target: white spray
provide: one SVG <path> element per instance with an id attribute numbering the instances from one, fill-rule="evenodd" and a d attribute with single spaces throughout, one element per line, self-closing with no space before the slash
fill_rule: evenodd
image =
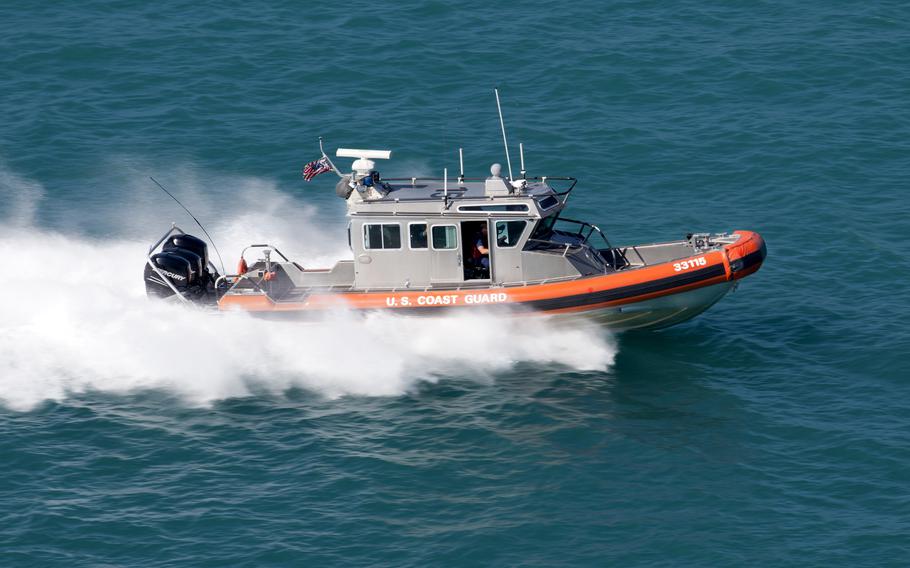
<path id="1" fill-rule="evenodd" d="M 242 313 L 215 314 L 146 299 L 141 274 L 145 249 L 174 215 L 143 225 L 149 230 L 145 241 L 134 237 L 95 239 L 27 227 L 30 217 L 13 230 L 7 222 L 0 231 L 0 253 L 5 272 L 0 285 L 0 404 L 24 411 L 45 400 L 64 400 L 69 394 L 90 391 L 128 393 L 146 389 L 167 389 L 193 405 L 250 394 L 250 388 L 280 392 L 295 385 L 325 396 L 402 394 L 422 380 L 434 381 L 447 376 L 486 376 L 520 361 L 561 364 L 579 369 L 606 369 L 616 353 L 610 337 L 595 329 L 555 328 L 540 318 L 511 319 L 479 314 L 434 318 L 411 318 L 380 314 L 363 317 L 339 311 L 316 323 L 263 321 Z M 306 264 L 323 266 L 347 253 L 345 236 L 321 230 L 314 222 L 315 213 L 261 180 L 245 186 L 243 198 L 256 201 L 259 215 L 263 210 L 278 213 L 264 219 L 253 211 L 210 226 L 229 262 L 245 244 L 255 241 L 271 241 Z M 0 171 L 5 190 L 27 187 L 36 200 L 42 195 L 40 185 Z M 11 213 L 32 215 L 34 207 L 24 203 Z"/>

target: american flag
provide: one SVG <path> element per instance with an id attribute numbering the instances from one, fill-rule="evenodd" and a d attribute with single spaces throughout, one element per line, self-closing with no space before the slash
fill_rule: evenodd
<path id="1" fill-rule="evenodd" d="M 323 173 L 328 172 L 333 170 L 332 166 L 329 163 L 328 158 L 324 156 L 317 160 L 307 163 L 302 172 L 303 177 L 305 181 L 309 181 L 314 177 Z"/>

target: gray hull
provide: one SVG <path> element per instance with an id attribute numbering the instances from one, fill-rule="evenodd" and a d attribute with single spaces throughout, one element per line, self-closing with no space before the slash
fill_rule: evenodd
<path id="1" fill-rule="evenodd" d="M 654 329 L 668 327 L 688 320 L 705 311 L 726 295 L 737 284 L 733 282 L 724 282 L 705 287 L 639 302 L 630 305 L 555 315 L 554 319 L 565 321 L 588 320 L 614 330 L 624 330 L 649 328 Z"/>

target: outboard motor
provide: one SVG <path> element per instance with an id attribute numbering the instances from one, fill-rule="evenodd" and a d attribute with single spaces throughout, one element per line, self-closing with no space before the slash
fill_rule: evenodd
<path id="1" fill-rule="evenodd" d="M 207 244 L 202 240 L 194 236 L 187 234 L 179 234 L 170 236 L 163 244 L 162 251 L 179 250 L 186 250 L 196 254 L 202 259 L 202 270 L 205 270 L 208 265 Z"/>
<path id="2" fill-rule="evenodd" d="M 174 296 L 174 288 L 184 297 L 194 302 L 204 303 L 215 299 L 214 284 L 218 274 L 209 271 L 207 249 L 206 243 L 199 238 L 186 234 L 179 234 L 168 237 L 161 247 L 162 251 L 150 257 L 151 264 L 145 263 L 144 278 L 148 297 L 163 298 Z"/>

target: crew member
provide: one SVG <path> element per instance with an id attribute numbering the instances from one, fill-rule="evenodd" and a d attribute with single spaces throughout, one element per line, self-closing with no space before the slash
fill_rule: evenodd
<path id="1" fill-rule="evenodd" d="M 488 230 L 486 222 L 484 223 L 476 235 L 472 254 L 475 264 L 482 267 L 486 270 L 489 270 Z"/>

